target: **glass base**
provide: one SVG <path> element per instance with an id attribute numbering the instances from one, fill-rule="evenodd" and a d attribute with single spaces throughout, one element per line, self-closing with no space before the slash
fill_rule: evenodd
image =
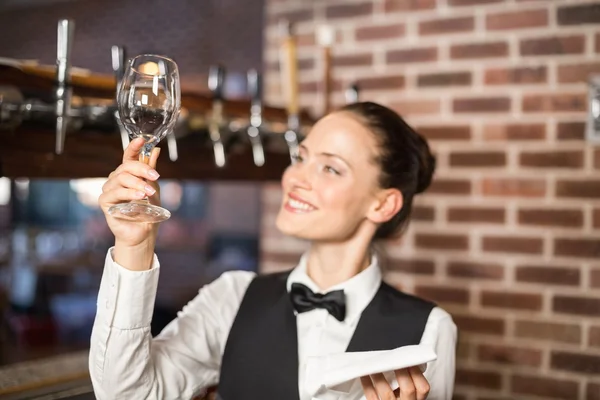
<path id="1" fill-rule="evenodd" d="M 171 217 L 171 213 L 167 210 L 161 207 L 145 203 L 129 202 L 131 203 L 121 203 L 113 206 L 108 209 L 109 214 L 116 218 L 137 222 L 158 223 L 166 220 Z"/>

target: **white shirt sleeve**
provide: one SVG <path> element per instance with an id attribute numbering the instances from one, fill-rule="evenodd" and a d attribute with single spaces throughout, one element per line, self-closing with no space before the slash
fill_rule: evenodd
<path id="1" fill-rule="evenodd" d="M 98 297 L 96 317 L 92 331 L 89 361 L 90 374 L 97 399 L 102 400 L 130 399 L 137 398 L 166 400 L 177 399 L 189 399 L 218 383 L 221 360 L 228 334 L 246 289 L 255 275 L 253 272 L 239 271 L 226 272 L 218 279 L 202 288 L 199 293 L 156 338 L 152 338 L 150 328 L 158 282 L 160 267 L 155 255 L 151 269 L 144 271 L 132 271 L 124 268 L 113 261 L 111 248 L 106 259 Z"/>
<path id="2" fill-rule="evenodd" d="M 430 392 L 427 398 L 429 400 L 451 400 L 453 393 L 455 374 L 455 366 L 457 335 L 457 328 L 450 314 L 437 306 L 430 313 L 420 344 L 432 346 L 437 356 L 436 360 L 428 363 L 424 376 L 428 381 L 430 385 Z"/>

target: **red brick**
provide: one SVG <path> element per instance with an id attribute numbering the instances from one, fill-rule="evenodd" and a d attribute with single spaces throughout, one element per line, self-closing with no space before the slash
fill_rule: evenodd
<path id="1" fill-rule="evenodd" d="M 543 38 L 527 39 L 521 40 L 520 45 L 520 54 L 524 56 L 556 55 L 573 54 L 582 54 L 585 49 L 585 36 L 581 35 L 572 35 L 568 36 L 556 36 Z"/>
<path id="2" fill-rule="evenodd" d="M 600 180 L 569 180 L 559 179 L 556 183 L 556 193 L 557 197 L 573 198 L 594 199 L 594 200 L 600 198 Z"/>
<path id="3" fill-rule="evenodd" d="M 424 100 L 412 99 L 414 100 L 396 101 L 389 106 L 404 117 L 412 115 L 416 115 L 439 114 L 441 110 L 441 105 L 439 99 L 428 100 Z"/>
<path id="4" fill-rule="evenodd" d="M 506 112 L 510 111 L 511 103 L 511 99 L 507 97 L 471 97 L 469 98 L 458 98 L 453 100 L 453 111 L 456 113 L 491 113 Z"/>
<path id="5" fill-rule="evenodd" d="M 596 288 L 600 288 L 600 269 L 593 269 L 591 272 L 591 287 Z"/>
<path id="6" fill-rule="evenodd" d="M 591 326 L 589 329 L 589 336 L 588 334 L 589 340 L 589 345 L 593 347 L 600 347 L 600 326 Z"/>
<path id="7" fill-rule="evenodd" d="M 576 64 L 560 65 L 558 68 L 558 79 L 559 83 L 587 83 L 590 75 L 600 72 L 600 63 L 578 63 Z"/>
<path id="8" fill-rule="evenodd" d="M 561 141 L 570 140 L 583 140 L 585 136 L 585 122 L 559 122 L 557 126 L 557 139 Z"/>
<path id="9" fill-rule="evenodd" d="M 574 372 L 581 374 L 588 374 L 593 375 L 600 374 L 600 355 L 594 355 L 557 351 L 553 351 L 551 354 L 550 362 L 552 370 L 553 369 Z"/>
<path id="10" fill-rule="evenodd" d="M 551 168 L 561 168 L 578 169 L 584 167 L 584 156 L 583 151 L 577 150 L 570 151 L 537 152 L 523 152 L 520 156 L 520 165 L 526 167 Z"/>
<path id="11" fill-rule="evenodd" d="M 416 130 L 429 141 L 433 140 L 454 141 L 471 140 L 471 128 L 467 125 L 456 126 L 448 125 L 442 125 L 440 126 L 420 126 L 416 127 Z"/>
<path id="12" fill-rule="evenodd" d="M 472 316 L 453 315 L 453 319 L 457 326 L 460 332 L 466 332 L 497 335 L 504 335 L 505 331 L 505 322 L 503 319 Z"/>
<path id="13" fill-rule="evenodd" d="M 472 6 L 476 5 L 477 6 L 487 4 L 498 3 L 506 1 L 504 0 L 448 0 L 448 5 L 453 6 Z"/>
<path id="14" fill-rule="evenodd" d="M 521 282 L 571 286 L 580 286 L 581 276 L 580 270 L 576 268 L 562 267 L 554 267 L 540 266 L 524 265 L 516 268 L 515 277 L 516 281 Z"/>
<path id="15" fill-rule="evenodd" d="M 314 93 L 318 91 L 320 86 L 320 83 L 316 81 L 308 81 L 304 82 L 300 82 L 298 85 L 298 89 L 300 93 Z"/>
<path id="16" fill-rule="evenodd" d="M 456 370 L 456 375 L 455 377 L 457 385 L 461 385 L 487 389 L 493 389 L 500 390 L 502 383 L 502 376 L 496 372 L 488 372 L 477 369 L 467 369 L 463 367 Z"/>
<path id="17" fill-rule="evenodd" d="M 600 400 L 600 383 L 588 382 L 586 388 L 586 396 L 585 400 Z"/>
<path id="18" fill-rule="evenodd" d="M 455 179 L 443 178 L 434 178 L 432 184 L 428 190 L 429 193 L 440 194 L 447 194 L 462 195 L 471 193 L 471 182 L 468 180 Z"/>
<path id="19" fill-rule="evenodd" d="M 554 254 L 558 256 L 562 256 L 584 258 L 592 258 L 592 259 L 600 257 L 600 239 L 591 239 L 583 238 L 579 239 L 575 238 L 555 238 L 554 247 Z"/>
<path id="20" fill-rule="evenodd" d="M 487 42 L 483 43 L 476 43 L 468 44 L 452 45 L 450 49 L 450 57 L 453 59 L 469 59 L 473 58 L 478 59 L 483 58 L 506 57 L 508 56 L 509 50 L 508 43 L 504 42 Z"/>
<path id="21" fill-rule="evenodd" d="M 494 307 L 512 309 L 538 311 L 542 309 L 543 300 L 540 294 L 513 293 L 504 291 L 500 292 L 496 292 L 487 290 L 481 292 L 481 304 L 485 307 Z"/>
<path id="22" fill-rule="evenodd" d="M 411 11 L 426 10 L 435 9 L 437 5 L 437 0 L 385 0 L 385 4 L 384 8 L 386 12 L 403 11 Z"/>
<path id="23" fill-rule="evenodd" d="M 463 278 L 472 278 L 475 280 L 485 279 L 496 280 L 504 280 L 504 269 L 502 265 L 496 264 L 490 264 L 476 263 L 457 261 L 452 261 L 448 263 L 447 270 L 447 274 L 452 277 Z"/>
<path id="24" fill-rule="evenodd" d="M 542 360 L 542 354 L 541 350 L 504 345 L 479 344 L 478 349 L 478 360 L 485 362 L 492 362 L 497 364 L 506 365 L 540 367 Z"/>
<path id="25" fill-rule="evenodd" d="M 486 84 L 491 85 L 518 84 L 522 84 L 547 83 L 547 66 L 539 66 L 537 67 L 526 67 L 504 68 L 491 68 L 486 70 L 484 79 Z"/>
<path id="26" fill-rule="evenodd" d="M 486 152 L 456 152 L 450 153 L 449 157 L 450 167 L 500 167 L 506 165 L 506 156 L 505 152 L 490 151 Z"/>
<path id="27" fill-rule="evenodd" d="M 580 26 L 584 24 L 595 24 L 600 23 L 600 6 L 597 4 L 583 4 L 581 5 L 574 5 L 561 7 L 557 9 L 557 21 L 559 25 L 571 25 Z"/>
<path id="28" fill-rule="evenodd" d="M 471 85 L 471 72 L 450 72 L 448 73 L 420 74 L 417 78 L 417 86 L 422 87 L 438 87 L 461 86 L 467 86 Z"/>
<path id="29" fill-rule="evenodd" d="M 482 182 L 482 193 L 487 196 L 518 197 L 541 197 L 545 196 L 546 190 L 546 182 L 542 180 L 510 178 L 485 178 Z"/>
<path id="30" fill-rule="evenodd" d="M 411 218 L 412 220 L 423 221 L 434 221 L 435 217 L 435 208 L 430 206 L 422 206 L 416 205 L 412 207 Z"/>
<path id="31" fill-rule="evenodd" d="M 544 124 L 508 124 L 504 125 L 500 124 L 494 125 L 484 125 L 484 139 L 489 140 L 525 141 L 534 140 L 544 140 L 546 137 L 546 128 Z"/>
<path id="32" fill-rule="evenodd" d="M 580 325 L 549 322 L 539 322 L 528 320 L 516 321 L 515 322 L 515 335 L 520 338 L 527 338 L 555 342 L 561 342 L 575 344 L 579 344 L 581 341 L 582 334 Z"/>
<path id="33" fill-rule="evenodd" d="M 563 295 L 555 295 L 553 302 L 553 311 L 557 313 L 596 317 L 600 315 L 600 298 L 596 297 L 569 296 Z"/>
<path id="34" fill-rule="evenodd" d="M 578 111 L 583 112 L 587 110 L 587 95 L 583 93 L 573 94 L 559 93 L 561 94 L 545 94 L 525 95 L 523 99 L 523 111 L 526 112 L 576 112 Z"/>
<path id="35" fill-rule="evenodd" d="M 547 209 L 534 208 L 530 209 L 521 209 L 518 213 L 518 222 L 523 225 L 549 226 L 564 227 L 583 227 L 584 218 L 582 210 L 572 209 Z"/>
<path id="36" fill-rule="evenodd" d="M 415 274 L 420 275 L 431 275 L 435 273 L 435 266 L 434 262 L 430 260 L 412 259 L 399 259 L 395 258 L 386 261 L 385 265 L 386 271 L 391 271 Z"/>
<path id="37" fill-rule="evenodd" d="M 332 56 L 332 67 L 347 67 L 368 66 L 372 64 L 373 59 L 372 54 L 368 53 L 361 54 L 337 55 Z"/>
<path id="38" fill-rule="evenodd" d="M 419 22 L 419 34 L 422 35 L 443 34 L 467 32 L 474 31 L 475 23 L 474 17 L 463 17 L 443 18 Z"/>
<path id="39" fill-rule="evenodd" d="M 513 375 L 510 382 L 512 392 L 516 394 L 538 396 L 557 399 L 576 399 L 578 395 L 579 386 L 577 381 L 573 381 L 553 378 L 548 378 L 530 375 Z"/>
<path id="40" fill-rule="evenodd" d="M 384 25 L 364 26 L 357 28 L 355 34 L 356 41 L 379 40 L 386 39 L 397 38 L 401 37 L 405 35 L 406 28 L 404 24 L 393 24 L 389 25 Z"/>
<path id="41" fill-rule="evenodd" d="M 511 236 L 507 237 L 501 236 L 484 236 L 482 239 L 482 250 L 489 252 L 503 252 L 510 253 L 533 254 L 540 254 L 543 250 L 543 241 L 541 238 L 529 237 L 519 237 Z"/>
<path id="42" fill-rule="evenodd" d="M 438 53 L 437 48 L 433 47 L 426 47 L 422 48 L 414 48 L 388 51 L 386 55 L 386 62 L 391 64 L 402 63 L 410 63 L 425 62 L 436 61 L 438 57 Z"/>
<path id="43" fill-rule="evenodd" d="M 505 12 L 487 15 L 486 20 L 486 28 L 489 30 L 509 30 L 525 28 L 530 28 L 547 26 L 549 20 L 548 15 L 548 11 L 544 9 L 537 10 L 522 10 L 515 12 Z"/>
<path id="44" fill-rule="evenodd" d="M 468 304 L 470 300 L 470 293 L 467 289 L 452 287 L 443 287 L 438 285 L 434 286 L 420 285 L 416 287 L 415 292 L 420 297 L 439 303 L 445 303 Z"/>
<path id="45" fill-rule="evenodd" d="M 328 6 L 325 11 L 325 15 L 327 19 L 344 18 L 357 17 L 362 16 L 371 15 L 373 11 L 373 2 L 365 2 L 363 3 L 346 4 L 334 5 Z"/>
<path id="46" fill-rule="evenodd" d="M 498 223 L 503 224 L 505 221 L 505 210 L 502 208 L 464 207 L 450 207 L 447 211 L 447 217 L 449 222 L 467 222 L 471 224 L 484 223 Z"/>
<path id="47" fill-rule="evenodd" d="M 399 76 L 378 76 L 367 78 L 363 78 L 358 81 L 358 84 L 361 90 L 398 90 L 404 87 L 405 83 L 404 76 L 397 75 Z"/>
<path id="48" fill-rule="evenodd" d="M 453 234 L 435 234 L 415 233 L 415 245 L 417 248 L 430 249 L 455 250 L 468 250 L 469 246 L 469 239 L 467 235 Z"/>

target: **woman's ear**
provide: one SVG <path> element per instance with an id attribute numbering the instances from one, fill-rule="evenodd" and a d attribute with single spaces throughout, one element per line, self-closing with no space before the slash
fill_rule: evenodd
<path id="1" fill-rule="evenodd" d="M 403 205 L 403 196 L 399 189 L 391 188 L 382 190 L 380 194 L 377 195 L 377 198 L 372 207 L 367 214 L 367 218 L 374 223 L 381 224 L 387 222 L 399 212 Z"/>

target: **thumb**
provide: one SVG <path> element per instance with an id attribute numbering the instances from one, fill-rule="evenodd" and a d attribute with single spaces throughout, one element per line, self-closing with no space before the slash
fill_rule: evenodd
<path id="1" fill-rule="evenodd" d="M 141 149 L 144 144 L 144 138 L 138 137 L 130 142 L 126 148 L 124 152 L 123 159 L 123 163 L 130 161 L 138 161 L 139 155 Z"/>
<path id="2" fill-rule="evenodd" d="M 156 167 L 157 161 L 160 154 L 161 148 L 157 147 L 155 147 L 152 152 L 151 155 L 149 162 L 149 166 L 155 169 Z"/>

